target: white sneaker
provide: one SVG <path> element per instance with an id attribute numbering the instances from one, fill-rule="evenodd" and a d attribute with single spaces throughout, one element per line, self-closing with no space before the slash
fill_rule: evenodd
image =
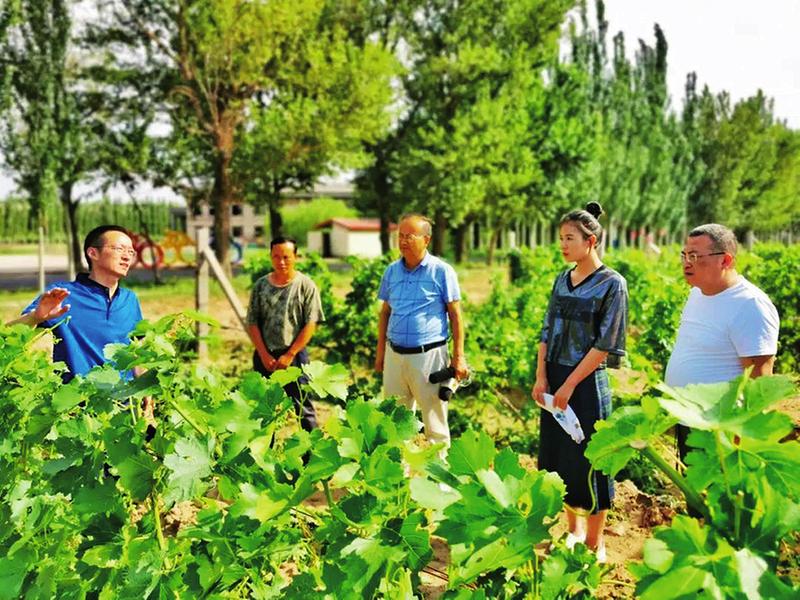
<path id="1" fill-rule="evenodd" d="M 566 538 L 565 544 L 567 549 L 572 550 L 577 543 L 585 543 L 586 535 L 584 531 L 584 533 L 576 534 L 569 532 Z"/>
<path id="2" fill-rule="evenodd" d="M 605 564 L 607 561 L 606 548 L 604 543 L 601 543 L 597 549 L 596 554 L 597 562 L 600 564 Z"/>

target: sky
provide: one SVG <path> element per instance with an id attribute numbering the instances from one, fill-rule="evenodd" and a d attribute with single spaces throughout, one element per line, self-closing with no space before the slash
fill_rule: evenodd
<path id="1" fill-rule="evenodd" d="M 668 81 L 673 108 L 680 109 L 687 72 L 696 71 L 698 78 L 698 92 L 706 83 L 712 92 L 729 91 L 733 102 L 754 95 L 760 87 L 768 97 L 774 98 L 774 114 L 796 130 L 800 128 L 800 0 L 606 0 L 606 19 L 609 23 L 609 40 L 620 30 L 625 31 L 626 47 L 632 54 L 640 38 L 652 46 L 655 41 L 653 26 L 657 22 L 664 32 L 668 45 Z M 587 1 L 594 7 L 594 0 Z"/>
<path id="2" fill-rule="evenodd" d="M 609 23 L 609 41 L 620 30 L 625 31 L 626 47 L 633 55 L 640 38 L 650 45 L 654 45 L 653 25 L 658 22 L 664 32 L 668 43 L 668 83 L 674 109 L 681 109 L 686 74 L 694 70 L 698 77 L 698 92 L 707 84 L 714 94 L 726 90 L 734 101 L 754 95 L 760 87 L 768 97 L 774 98 L 774 114 L 794 129 L 800 128 L 800 0 L 642 0 L 606 0 L 606 18 Z M 153 190 L 142 186 L 136 195 L 142 198 L 175 199 L 169 190 Z M 0 172 L 0 198 L 6 197 L 13 189 L 13 182 Z M 126 193 L 111 194 L 125 201 Z M 586 0 L 593 8 L 595 0 Z"/>

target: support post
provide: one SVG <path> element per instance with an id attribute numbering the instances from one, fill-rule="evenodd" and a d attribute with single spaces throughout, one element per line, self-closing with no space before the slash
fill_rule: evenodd
<path id="1" fill-rule="evenodd" d="M 38 231 L 38 284 L 40 293 L 44 293 L 46 284 L 45 275 L 45 266 L 44 262 L 45 248 L 45 240 L 44 227 L 39 224 Z"/>
<path id="2" fill-rule="evenodd" d="M 207 224 L 202 224 L 197 227 L 196 236 L 197 273 L 196 280 L 196 311 L 207 314 L 209 305 L 209 263 L 207 259 L 207 249 L 209 249 L 209 228 Z M 197 325 L 198 347 L 198 361 L 205 362 L 208 357 L 208 348 L 206 340 L 209 332 L 209 325 L 198 320 Z"/>

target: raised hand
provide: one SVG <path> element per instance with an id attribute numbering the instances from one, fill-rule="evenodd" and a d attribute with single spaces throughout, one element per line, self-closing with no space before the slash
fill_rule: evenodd
<path id="1" fill-rule="evenodd" d="M 69 294 L 69 291 L 63 288 L 52 288 L 41 295 L 39 302 L 36 308 L 33 312 L 33 317 L 37 324 L 44 321 L 56 319 L 66 313 L 70 308 L 69 304 L 62 304 Z"/>

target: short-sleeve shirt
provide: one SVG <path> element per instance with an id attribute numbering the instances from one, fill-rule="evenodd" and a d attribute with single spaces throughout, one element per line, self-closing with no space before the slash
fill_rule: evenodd
<path id="1" fill-rule="evenodd" d="M 774 305 L 763 291 L 742 277 L 739 281 L 729 288 L 715 295 L 704 295 L 699 288 L 692 288 L 682 313 L 675 345 L 665 371 L 665 382 L 669 385 L 679 387 L 691 384 L 727 382 L 742 374 L 743 368 L 739 359 L 743 357 L 776 355 L 779 330 L 779 315 Z"/>
<path id="2" fill-rule="evenodd" d="M 397 346 L 415 347 L 448 339 L 448 321 L 447 304 L 461 299 L 457 276 L 453 267 L 427 252 L 422 261 L 414 269 L 408 269 L 402 258 L 390 264 L 384 273 L 377 298 L 388 303 L 391 309 L 387 330 L 388 341 Z"/>
<path id="3" fill-rule="evenodd" d="M 247 316 L 247 324 L 259 326 L 264 342 L 268 350 L 284 350 L 290 347 L 306 324 L 324 322 L 324 317 L 319 290 L 313 280 L 298 271 L 292 280 L 285 286 L 276 286 L 269 281 L 269 276 L 260 277 L 253 286 Z"/>
<path id="4" fill-rule="evenodd" d="M 570 276 L 571 270 L 565 271 L 558 275 L 554 284 L 542 330 L 541 341 L 547 344 L 546 361 L 567 366 L 576 366 L 592 348 L 608 353 L 608 359 L 599 367 L 619 365 L 619 358 L 625 354 L 626 333 L 628 318 L 628 294 L 626 280 L 618 273 L 606 266 L 602 266 L 573 287 Z"/>
<path id="5" fill-rule="evenodd" d="M 64 380 L 68 381 L 77 375 L 84 375 L 94 367 L 107 362 L 103 352 L 105 345 L 115 343 L 129 344 L 129 335 L 142 318 L 140 303 L 134 292 L 119 286 L 111 298 L 108 288 L 93 280 L 86 273 L 80 273 L 72 282 L 57 282 L 48 286 L 47 290 L 57 287 L 68 289 L 69 295 L 63 303 L 71 305 L 69 311 L 57 319 L 43 322 L 38 326 L 48 328 L 60 323 L 54 330 L 56 340 L 53 351 L 53 361 L 63 361 L 70 371 L 64 374 Z M 37 307 L 41 297 L 37 297 L 22 313 L 27 314 Z"/>

